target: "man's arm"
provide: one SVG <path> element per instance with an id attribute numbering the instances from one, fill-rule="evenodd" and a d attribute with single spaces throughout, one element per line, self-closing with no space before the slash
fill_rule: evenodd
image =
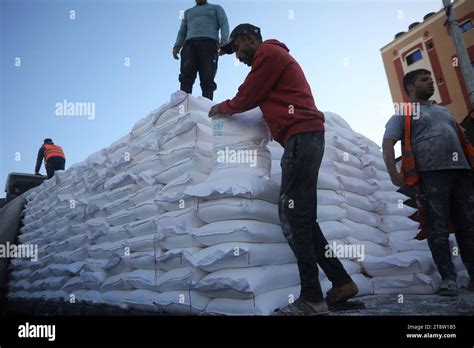
<path id="1" fill-rule="evenodd" d="M 384 161 L 392 181 L 395 185 L 399 186 L 403 186 L 403 179 L 399 172 L 397 171 L 396 167 L 394 146 L 399 140 L 403 140 L 404 136 L 404 117 L 399 115 L 395 115 L 390 118 L 385 127 L 385 132 L 383 138 L 382 148 Z"/>
<path id="2" fill-rule="evenodd" d="M 229 40 L 229 31 L 230 33 L 228 20 L 226 14 L 224 10 L 221 6 L 217 5 L 216 11 L 217 13 L 217 18 L 220 30 L 221 30 L 221 34 L 220 43 L 221 46 L 227 44 Z"/>
<path id="3" fill-rule="evenodd" d="M 231 100 L 224 101 L 218 104 L 218 113 L 231 115 L 244 112 L 252 109 L 260 105 L 268 96 L 284 70 L 288 65 L 290 61 L 285 59 L 283 55 L 274 54 L 270 51 L 264 52 L 254 58 L 256 60 L 253 65 L 252 69 L 246 78 L 243 84 L 239 87 L 237 95 Z"/>
<path id="4" fill-rule="evenodd" d="M 397 186 L 403 186 L 403 179 L 401 175 L 397 170 L 396 167 L 395 154 L 394 147 L 398 140 L 388 139 L 383 139 L 382 147 L 383 151 L 383 158 L 390 176 L 393 184 Z"/>
<path id="5" fill-rule="evenodd" d="M 173 55 L 175 59 L 178 59 L 177 54 L 184 44 L 187 33 L 187 24 L 186 11 L 181 22 L 181 24 L 177 37 L 176 42 L 173 48 Z"/>
<path id="6" fill-rule="evenodd" d="M 44 156 L 44 146 L 41 146 L 41 147 L 38 152 L 36 164 L 35 170 L 35 174 L 39 174 L 40 169 Z"/>

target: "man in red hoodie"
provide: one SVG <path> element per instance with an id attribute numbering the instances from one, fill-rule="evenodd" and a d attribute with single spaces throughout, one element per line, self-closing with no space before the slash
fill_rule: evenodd
<path id="1" fill-rule="evenodd" d="M 260 29 L 250 24 L 241 24 L 234 29 L 230 36 L 229 43 L 220 49 L 227 54 L 235 53 L 239 61 L 251 66 L 251 70 L 234 98 L 213 106 L 209 113 L 209 117 L 228 116 L 247 111 L 259 106 L 273 138 L 284 147 L 284 154 L 281 161 L 282 175 L 279 204 L 279 215 L 283 232 L 296 257 L 301 281 L 301 291 L 299 299 L 278 311 L 276 315 L 311 315 L 326 314 L 331 307 L 347 300 L 358 292 L 357 287 L 330 248 L 317 222 L 317 188 L 318 174 L 324 151 L 324 114 L 316 108 L 310 87 L 301 68 L 284 44 L 276 40 L 262 41 Z M 325 301 L 318 278 L 318 263 L 334 286 L 328 293 Z"/>

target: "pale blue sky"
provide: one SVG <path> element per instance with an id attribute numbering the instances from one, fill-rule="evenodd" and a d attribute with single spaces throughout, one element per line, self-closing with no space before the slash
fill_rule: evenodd
<path id="1" fill-rule="evenodd" d="M 193 0 L 0 0 L 0 185 L 2 189 L 8 172 L 24 172 L 33 173 L 37 151 L 45 137 L 50 137 L 65 150 L 68 167 L 126 134 L 137 120 L 168 100 L 171 93 L 178 89 L 179 62 L 172 59 L 171 51 L 180 23 L 179 12 L 195 5 Z M 311 86 L 318 108 L 324 111 L 333 111 L 344 117 L 355 130 L 380 143 L 386 121 L 390 115 L 382 110 L 391 98 L 379 49 L 392 40 L 395 33 L 406 30 L 410 23 L 421 20 L 426 13 L 440 10 L 442 0 L 335 0 L 298 1 L 294 0 L 217 0 L 209 2 L 222 5 L 227 13 L 231 29 L 241 22 L 249 22 L 261 27 L 264 39 L 274 38 L 284 42 L 301 65 Z M 246 65 L 234 66 L 235 56 L 225 56 L 220 59 L 216 81 L 218 86 L 215 96 L 215 102 L 232 97 L 250 69 Z M 93 102 L 96 106 L 96 117 L 92 120 L 82 117 L 59 117 L 55 115 L 55 104 L 64 100 L 75 102 Z M 201 91 L 197 80 L 193 94 L 200 95 Z M 21 58 L 21 67 L 14 66 L 16 57 Z M 126 57 L 130 58 L 130 67 L 123 66 Z M 75 20 L 70 19 L 70 9 L 75 11 Z M 19 161 L 15 156 L 18 152 L 21 156 Z"/>

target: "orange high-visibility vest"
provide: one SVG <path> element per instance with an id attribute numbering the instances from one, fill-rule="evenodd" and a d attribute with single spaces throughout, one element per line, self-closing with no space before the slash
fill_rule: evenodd
<path id="1" fill-rule="evenodd" d="M 419 177 L 416 169 L 416 165 L 411 142 L 411 130 L 412 108 L 411 104 L 408 104 L 407 112 L 405 116 L 405 135 L 404 142 L 402 145 L 402 160 L 401 173 L 405 185 L 410 187 L 414 186 L 418 183 Z M 464 153 L 472 170 L 474 170 L 474 147 L 469 142 L 458 123 L 456 123 L 458 134 Z"/>
<path id="2" fill-rule="evenodd" d="M 401 173 L 405 185 L 410 187 L 416 185 L 418 181 L 418 175 L 416 171 L 416 165 L 412 147 L 411 144 L 411 125 L 412 105 L 408 103 L 407 112 L 404 119 L 405 125 L 405 134 L 404 141 L 402 144 L 402 156 Z"/>
<path id="3" fill-rule="evenodd" d="M 45 161 L 48 161 L 49 158 L 54 157 L 61 157 L 65 158 L 64 152 L 63 151 L 61 147 L 56 145 L 50 144 L 44 144 L 45 151 L 44 152 Z"/>
<path id="4" fill-rule="evenodd" d="M 474 148 L 465 135 L 460 125 L 456 122 L 456 124 L 459 136 L 464 153 L 469 163 L 472 170 L 474 170 Z"/>

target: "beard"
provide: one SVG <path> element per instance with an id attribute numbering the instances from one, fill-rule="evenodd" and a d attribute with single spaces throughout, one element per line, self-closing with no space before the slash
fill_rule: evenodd
<path id="1" fill-rule="evenodd" d="M 244 63 L 250 66 L 251 66 L 255 52 L 251 47 L 248 47 L 245 52 L 245 58 Z"/>
<path id="2" fill-rule="evenodd" d="M 418 99 L 423 100 L 428 100 L 433 96 L 434 92 L 435 91 L 431 92 L 430 90 L 421 90 L 416 94 Z"/>

